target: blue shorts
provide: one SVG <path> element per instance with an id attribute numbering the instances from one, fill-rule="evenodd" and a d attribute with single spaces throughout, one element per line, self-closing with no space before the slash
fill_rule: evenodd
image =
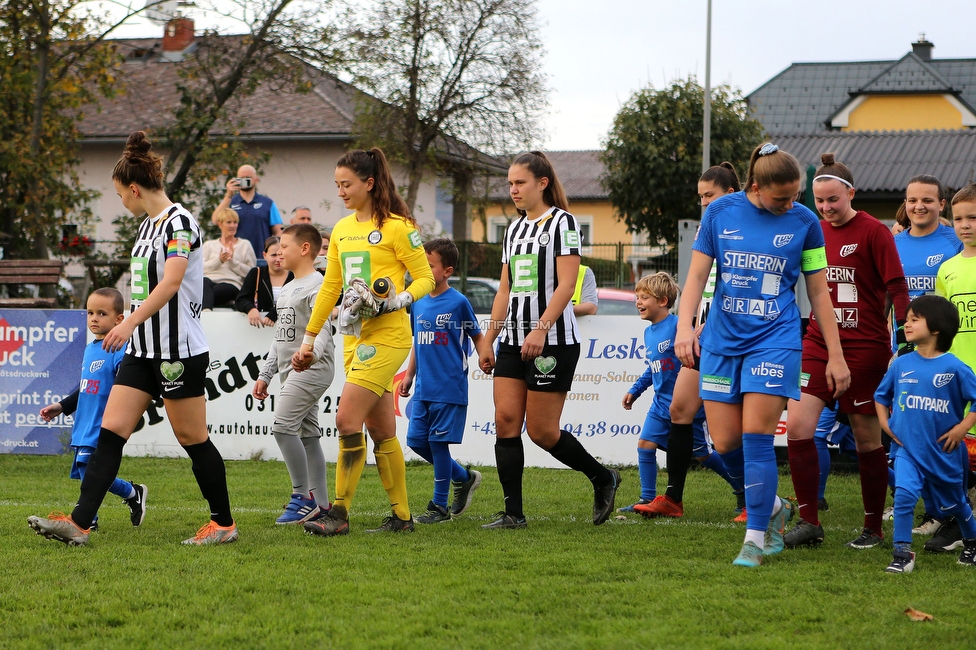
<path id="1" fill-rule="evenodd" d="M 462 405 L 416 400 L 411 403 L 411 417 L 408 428 L 406 441 L 408 446 L 418 444 L 422 446 L 428 442 L 437 442 L 455 444 L 461 444 L 465 426 L 467 405 Z"/>
<path id="2" fill-rule="evenodd" d="M 894 468 L 896 490 L 903 490 L 916 500 L 924 494 L 932 503 L 926 503 L 927 508 L 934 507 L 935 512 L 929 513 L 942 516 L 955 513 L 959 509 L 964 510 L 964 506 L 969 504 L 964 485 L 964 477 L 960 477 L 959 482 L 953 483 L 934 480 L 915 461 L 909 454 L 904 453 L 899 456 Z"/>
<path id="3" fill-rule="evenodd" d="M 646 416 L 639 439 L 656 444 L 658 448 L 667 450 L 668 445 L 668 439 L 672 420 L 660 416 L 650 410 Z M 707 435 L 704 416 L 693 419 L 693 453 L 696 458 L 710 455 L 712 449 L 711 442 Z"/>
<path id="4" fill-rule="evenodd" d="M 72 479 L 83 480 L 85 472 L 91 456 L 95 452 L 95 447 L 80 446 L 74 447 L 75 453 L 71 468 L 69 477 Z"/>
<path id="5" fill-rule="evenodd" d="M 852 430 L 849 424 L 842 423 L 837 420 L 837 411 L 825 407 L 822 412 L 815 431 L 815 438 L 825 440 L 829 444 L 838 446 L 843 453 L 856 453 L 856 446 Z"/>
<path id="6" fill-rule="evenodd" d="M 771 349 L 734 356 L 726 356 L 702 350 L 700 381 L 701 399 L 727 403 L 742 403 L 744 393 L 761 393 L 799 400 L 802 350 Z"/>

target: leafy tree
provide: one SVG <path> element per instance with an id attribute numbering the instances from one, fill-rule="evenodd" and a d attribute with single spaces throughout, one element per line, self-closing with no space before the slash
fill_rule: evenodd
<path id="1" fill-rule="evenodd" d="M 60 227 L 67 223 L 84 223 L 92 216 L 88 204 L 98 193 L 83 188 L 76 171 L 80 134 L 77 127 L 83 108 L 118 91 L 117 76 L 120 60 L 112 46 L 103 39 L 114 27 L 101 17 L 81 10 L 81 0 L 6 0 L 0 4 L 0 132 L 0 227 L 5 257 L 48 257 L 51 245 L 60 238 Z"/>
<path id="2" fill-rule="evenodd" d="M 540 69 L 541 49 L 533 0 L 388 0 L 354 8 L 351 18 L 348 64 L 355 85 L 371 94 L 358 107 L 356 132 L 361 147 L 382 146 L 393 160 L 403 165 L 407 171 L 406 202 L 413 211 L 424 174 L 433 168 L 451 167 L 455 174 L 455 193 L 470 187 L 479 166 L 496 165 L 496 161 L 482 159 L 464 143 L 493 154 L 526 146 L 528 142 L 541 140 L 539 117 L 545 102 L 545 84 Z"/>
<path id="3" fill-rule="evenodd" d="M 605 153 L 600 157 L 606 169 L 601 179 L 618 214 L 632 232 L 646 232 L 650 243 L 665 242 L 676 245 L 678 238 L 677 222 L 683 219 L 699 219 L 701 210 L 696 200 L 697 182 L 701 172 L 704 91 L 693 75 L 662 90 L 646 88 L 637 92 L 618 112 L 608 136 Z M 761 140 L 763 133 L 761 125 L 749 116 L 745 100 L 739 91 L 724 85 L 712 90 L 711 159 L 714 163 L 726 160 L 732 162 L 740 176 L 744 177 L 751 151 Z"/>

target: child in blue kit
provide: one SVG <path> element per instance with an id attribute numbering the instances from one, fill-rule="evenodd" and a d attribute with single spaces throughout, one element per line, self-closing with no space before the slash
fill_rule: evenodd
<path id="1" fill-rule="evenodd" d="M 966 469 L 968 465 L 966 446 L 962 443 L 967 431 L 976 424 L 976 411 L 966 412 L 967 406 L 976 400 L 976 374 L 964 363 L 948 351 L 959 329 L 959 316 L 953 304 L 940 296 L 926 295 L 915 299 L 909 306 L 905 328 L 906 340 L 916 346 L 915 352 L 897 358 L 886 373 L 875 395 L 881 425 L 899 447 L 894 469 L 896 486 L 894 513 L 893 559 L 886 571 L 892 573 L 908 573 L 914 569 L 915 553 L 911 551 L 913 512 L 924 485 L 940 513 L 954 517 L 962 533 L 964 548 L 959 558 L 959 564 L 976 565 L 976 523 L 965 490 Z"/>
<path id="2" fill-rule="evenodd" d="M 440 238 L 428 241 L 424 246 L 435 282 L 434 290 L 414 304 L 410 316 L 414 341 L 405 376 L 399 387 L 399 395 L 408 397 L 416 376 L 416 386 L 406 444 L 416 453 L 434 466 L 434 492 L 425 514 L 415 520 L 419 525 L 445 522 L 463 513 L 471 503 L 472 494 L 481 484 L 481 472 L 464 468 L 451 457 L 449 445 L 461 443 L 465 425 L 468 399 L 467 358 L 472 349 L 467 339 L 479 348 L 484 338 L 470 304 L 464 295 L 449 287 L 448 280 L 458 263 L 458 249 L 450 239 Z M 453 485 L 454 493 L 450 509 L 448 505 L 449 482 Z"/>
<path id="3" fill-rule="evenodd" d="M 625 410 L 631 410 L 633 403 L 652 385 L 654 389 L 654 395 L 645 420 L 638 443 L 638 464 L 641 487 L 640 501 L 621 511 L 634 511 L 646 517 L 683 517 L 683 502 L 676 502 L 666 495 L 656 495 L 657 460 L 655 451 L 660 448 L 666 449 L 671 426 L 670 409 L 675 384 L 681 365 L 674 352 L 674 342 L 678 318 L 668 311 L 674 305 L 679 289 L 673 277 L 664 271 L 640 278 L 635 287 L 637 309 L 641 319 L 650 322 L 644 333 L 644 342 L 648 367 L 623 398 L 622 405 Z M 705 419 L 704 409 L 700 408 L 693 421 L 693 454 L 702 465 L 716 472 L 732 485 L 734 491 L 741 491 L 743 487 L 741 477 L 737 482 L 730 477 L 721 458 L 711 448 L 704 431 Z"/>
<path id="4" fill-rule="evenodd" d="M 95 335 L 95 340 L 86 346 L 79 389 L 62 400 L 41 409 L 40 416 L 47 422 L 62 414 L 69 415 L 74 414 L 71 442 L 74 454 L 70 475 L 72 479 L 83 480 L 89 459 L 96 446 L 106 403 L 115 379 L 116 372 L 125 354 L 124 348 L 114 353 L 103 350 L 102 341 L 109 332 L 124 319 L 124 301 L 120 292 L 112 288 L 99 288 L 90 295 L 87 302 L 87 317 L 89 330 Z M 130 510 L 130 518 L 133 526 L 139 526 L 144 519 L 148 492 L 147 487 L 141 484 L 134 484 L 116 477 L 109 490 L 114 495 L 121 497 Z M 97 530 L 97 514 L 91 525 L 91 531 Z"/>

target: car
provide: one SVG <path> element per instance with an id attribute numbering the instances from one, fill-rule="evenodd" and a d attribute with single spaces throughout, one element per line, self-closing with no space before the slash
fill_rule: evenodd
<path id="1" fill-rule="evenodd" d="M 463 292 L 471 304 L 473 309 L 476 314 L 490 314 L 494 300 L 496 294 L 500 283 L 498 279 L 483 277 L 468 277 L 466 281 L 466 290 Z M 460 277 L 450 277 L 448 280 L 450 286 L 460 291 L 461 280 Z"/>
<path id="2" fill-rule="evenodd" d="M 636 295 L 633 291 L 605 288 L 598 288 L 597 291 L 598 302 L 596 315 L 625 315 L 632 316 L 637 315 L 635 304 Z"/>

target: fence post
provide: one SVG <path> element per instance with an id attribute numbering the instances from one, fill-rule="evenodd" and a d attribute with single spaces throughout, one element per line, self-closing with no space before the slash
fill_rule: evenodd
<path id="1" fill-rule="evenodd" d="M 624 246 L 623 242 L 617 242 L 616 246 L 617 272 L 616 289 L 623 289 L 624 279 Z"/>
<path id="2" fill-rule="evenodd" d="M 467 289 L 467 285 L 469 248 L 470 241 L 466 240 L 459 242 L 460 266 L 460 289 L 461 293 L 465 293 Z"/>

